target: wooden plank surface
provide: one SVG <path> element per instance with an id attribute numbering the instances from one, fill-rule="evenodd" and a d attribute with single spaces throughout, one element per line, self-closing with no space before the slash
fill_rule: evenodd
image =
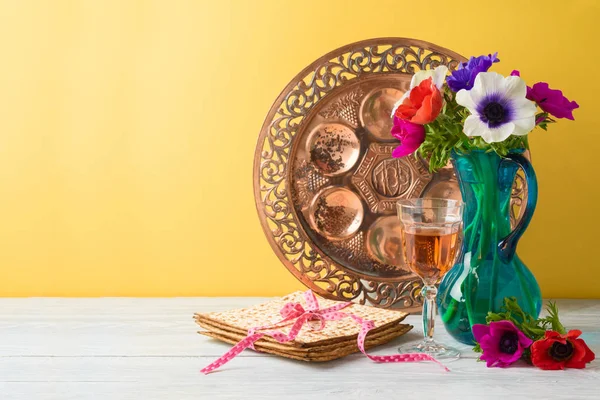
<path id="1" fill-rule="evenodd" d="M 195 333 L 198 329 L 192 319 L 193 312 L 243 307 L 265 300 L 258 298 L 190 298 L 156 299 L 107 298 L 101 299 L 33 299 L 0 299 L 0 399 L 250 399 L 297 399 L 320 398 L 361 399 L 378 397 L 411 399 L 419 396 L 435 398 L 555 398 L 559 399 L 600 398 L 600 368 L 595 361 L 586 370 L 544 371 L 522 365 L 506 369 L 489 369 L 475 360 L 476 356 L 468 347 L 451 341 L 439 322 L 436 336 L 462 349 L 462 359 L 448 364 L 452 371 L 448 374 L 432 363 L 376 364 L 358 354 L 328 363 L 312 364 L 284 359 L 247 350 L 219 371 L 207 376 L 200 375 L 199 370 L 231 347 Z M 562 300 L 558 303 L 566 326 L 584 330 L 583 336 L 594 351 L 600 354 L 600 300 Z M 398 345 L 421 337 L 420 316 L 410 316 L 407 320 L 416 327 L 412 332 L 371 352 L 375 354 L 392 354 Z"/>

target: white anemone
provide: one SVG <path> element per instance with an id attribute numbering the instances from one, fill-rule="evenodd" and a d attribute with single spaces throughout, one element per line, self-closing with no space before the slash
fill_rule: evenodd
<path id="1" fill-rule="evenodd" d="M 409 90 L 405 92 L 401 99 L 396 102 L 393 108 L 391 115 L 393 117 L 397 109 L 404 100 L 409 96 L 412 89 L 417 86 L 423 81 L 431 77 L 433 82 L 440 91 L 441 91 L 444 84 L 448 69 L 445 65 L 442 65 L 435 68 L 436 69 L 423 70 L 416 72 L 412 77 Z"/>
<path id="2" fill-rule="evenodd" d="M 482 72 L 476 76 L 472 90 L 460 90 L 456 96 L 457 103 L 467 108 L 471 114 L 465 121 L 463 131 L 468 136 L 481 136 L 488 143 L 500 142 L 506 139 L 511 135 L 527 135 L 535 126 L 535 115 L 537 109 L 535 103 L 526 98 L 526 92 L 527 88 L 524 80 L 517 76 L 510 76 L 506 77 L 494 72 Z"/>

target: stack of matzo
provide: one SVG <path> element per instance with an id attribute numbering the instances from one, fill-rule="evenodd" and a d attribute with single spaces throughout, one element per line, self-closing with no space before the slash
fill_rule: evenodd
<path id="1" fill-rule="evenodd" d="M 357 336 L 361 326 L 349 317 L 335 321 L 327 321 L 324 329 L 319 331 L 310 329 L 307 323 L 294 340 L 286 343 L 279 343 L 274 339 L 265 335 L 255 343 L 256 350 L 294 359 L 308 361 L 327 361 L 339 358 L 358 351 Z M 279 312 L 287 302 L 298 302 L 306 309 L 302 291 L 248 308 L 221 312 L 199 313 L 194 315 L 196 322 L 206 330 L 198 333 L 233 344 L 243 339 L 250 328 L 272 324 L 282 319 Z M 409 331 L 413 326 L 399 323 L 409 314 L 398 311 L 380 309 L 361 305 L 353 304 L 340 312 L 354 314 L 360 317 L 375 322 L 375 328 L 368 333 L 365 343 L 367 349 L 387 342 Z M 318 298 L 319 306 L 322 310 L 339 302 Z M 287 334 L 294 321 L 290 321 L 277 329 Z"/>

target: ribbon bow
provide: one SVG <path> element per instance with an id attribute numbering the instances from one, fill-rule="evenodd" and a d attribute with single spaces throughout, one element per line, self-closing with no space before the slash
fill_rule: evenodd
<path id="1" fill-rule="evenodd" d="M 338 320 L 349 317 L 359 324 L 361 328 L 357 338 L 357 344 L 360 351 L 367 357 L 373 361 L 386 363 L 393 362 L 432 361 L 438 364 L 448 371 L 450 370 L 434 358 L 426 354 L 421 353 L 407 354 L 397 354 L 386 356 L 373 356 L 366 353 L 364 345 L 365 339 L 369 331 L 375 327 L 373 321 L 363 319 L 353 314 L 338 311 L 353 304 L 349 302 L 340 303 L 320 310 L 317 299 L 313 292 L 309 290 L 304 293 L 306 309 L 299 303 L 292 302 L 285 304 L 280 313 L 283 319 L 273 324 L 251 328 L 246 336 L 224 355 L 200 371 L 204 374 L 207 374 L 233 359 L 246 348 L 254 348 L 254 344 L 257 340 L 266 335 L 272 337 L 280 343 L 284 343 L 294 340 L 304 325 L 308 322 L 309 328 L 315 330 L 322 330 L 328 321 Z M 287 335 L 275 329 L 293 319 L 296 319 Z M 309 322 L 319 321 L 319 326 L 315 327 Z"/>

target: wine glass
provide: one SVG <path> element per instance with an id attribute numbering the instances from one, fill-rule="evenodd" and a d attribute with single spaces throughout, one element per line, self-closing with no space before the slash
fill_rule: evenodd
<path id="1" fill-rule="evenodd" d="M 463 202 L 456 200 L 429 198 L 418 198 L 397 201 L 397 205 L 401 228 L 401 238 L 404 258 L 407 266 L 423 280 L 423 322 L 424 340 L 417 344 L 407 344 L 399 348 L 400 353 L 425 353 L 439 359 L 454 359 L 459 357 L 460 352 L 454 348 L 435 342 L 433 338 L 435 318 L 437 312 L 436 299 L 437 290 L 436 285 L 441 279 L 453 266 L 461 247 L 462 223 L 462 216 Z"/>

